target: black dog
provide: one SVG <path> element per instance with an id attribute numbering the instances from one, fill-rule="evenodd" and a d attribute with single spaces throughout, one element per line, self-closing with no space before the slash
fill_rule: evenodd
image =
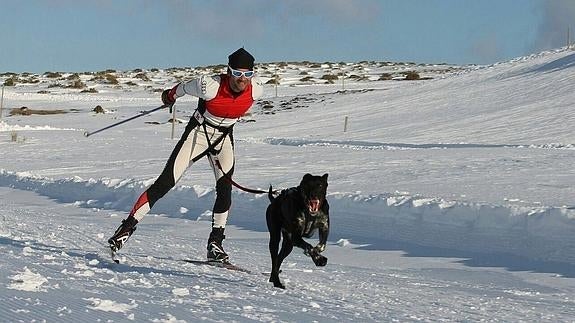
<path id="1" fill-rule="evenodd" d="M 291 252 L 294 246 L 302 248 L 305 254 L 311 257 L 316 266 L 326 266 L 327 258 L 320 254 L 325 249 L 329 231 L 329 205 L 326 199 L 328 173 L 321 176 L 314 176 L 306 173 L 299 186 L 284 190 L 274 199 L 271 186 L 268 195 L 271 202 L 266 211 L 266 219 L 270 237 L 269 248 L 272 260 L 272 267 L 269 281 L 274 283 L 274 287 L 286 288 L 279 280 L 280 267 L 283 261 Z M 319 233 L 319 243 L 314 247 L 305 241 L 303 237 L 310 238 L 318 228 Z M 282 246 L 278 255 L 279 243 L 283 234 Z"/>

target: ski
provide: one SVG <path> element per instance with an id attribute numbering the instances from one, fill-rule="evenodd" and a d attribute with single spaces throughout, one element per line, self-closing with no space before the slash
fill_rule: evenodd
<path id="1" fill-rule="evenodd" d="M 203 260 L 183 259 L 184 262 L 190 263 L 196 265 L 206 265 L 215 267 L 224 268 L 229 270 L 242 272 L 251 274 L 252 272 L 249 270 L 231 263 L 229 262 L 225 262 L 211 261 Z M 118 254 L 118 253 L 111 248 L 109 248 L 109 253 L 112 260 L 115 264 L 120 264 L 121 257 Z"/>
<path id="2" fill-rule="evenodd" d="M 207 261 L 203 260 L 183 259 L 184 262 L 190 263 L 196 265 L 205 265 L 223 268 L 234 271 L 237 271 L 251 274 L 251 271 L 242 267 L 236 265 L 229 262 Z"/>

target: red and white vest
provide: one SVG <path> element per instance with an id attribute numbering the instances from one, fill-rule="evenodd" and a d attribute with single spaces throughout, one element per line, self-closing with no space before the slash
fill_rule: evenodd
<path id="1" fill-rule="evenodd" d="M 242 93 L 238 94 L 233 92 L 230 87 L 227 73 L 222 75 L 204 76 L 177 85 L 172 91 L 175 91 L 173 97 L 177 98 L 187 94 L 197 97 L 205 101 L 206 110 L 203 115 L 208 122 L 215 125 L 224 126 L 228 126 L 232 125 L 252 107 L 254 101 L 262 96 L 263 92 L 263 86 L 259 77 L 252 77 L 251 82 Z"/>

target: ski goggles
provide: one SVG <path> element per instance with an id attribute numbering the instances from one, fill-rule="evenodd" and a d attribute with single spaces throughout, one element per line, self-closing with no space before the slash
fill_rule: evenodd
<path id="1" fill-rule="evenodd" d="M 242 76 L 249 78 L 253 77 L 255 73 L 253 70 L 247 71 L 242 71 L 231 68 L 228 64 L 228 68 L 233 76 L 237 78 L 239 78 Z"/>

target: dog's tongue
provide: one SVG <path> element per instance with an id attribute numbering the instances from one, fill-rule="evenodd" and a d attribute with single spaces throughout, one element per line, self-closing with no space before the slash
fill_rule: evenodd
<path id="1" fill-rule="evenodd" d="M 309 209 L 311 213 L 317 213 L 319 210 L 320 205 L 320 201 L 317 199 L 313 199 L 309 201 Z"/>

